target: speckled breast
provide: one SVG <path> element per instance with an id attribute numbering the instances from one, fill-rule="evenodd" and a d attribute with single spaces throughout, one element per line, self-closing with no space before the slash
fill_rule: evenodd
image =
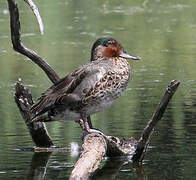
<path id="1" fill-rule="evenodd" d="M 83 100 L 83 103 L 86 104 L 85 111 L 89 114 L 91 114 L 102 110 L 112 104 L 117 98 L 121 96 L 122 92 L 125 91 L 130 75 L 130 66 L 128 62 L 124 59 L 119 58 L 113 60 L 113 67 L 107 71 L 101 79 L 97 82 L 96 82 L 94 87 L 90 89 L 90 90 L 86 96 Z"/>

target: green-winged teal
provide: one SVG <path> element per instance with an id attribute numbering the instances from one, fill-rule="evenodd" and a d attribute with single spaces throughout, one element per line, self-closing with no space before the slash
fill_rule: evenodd
<path id="1" fill-rule="evenodd" d="M 87 64 L 82 66 L 73 72 L 69 74 L 51 87 L 40 97 L 39 102 L 32 107 L 31 110 L 35 115 L 31 122 L 38 121 L 72 120 L 79 121 L 83 120 L 84 124 L 84 128 L 89 132 L 92 130 L 89 126 L 87 119 L 88 116 L 104 109 L 110 105 L 125 91 L 128 81 L 130 77 L 130 66 L 126 59 L 140 60 L 140 58 L 136 56 L 131 55 L 126 52 L 119 42 L 112 38 L 107 38 L 99 38 L 93 45 L 91 52 L 91 62 Z"/>

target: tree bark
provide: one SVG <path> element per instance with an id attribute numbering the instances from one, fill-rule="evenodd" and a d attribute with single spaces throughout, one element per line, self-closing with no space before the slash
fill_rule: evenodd
<path id="1" fill-rule="evenodd" d="M 83 145 L 82 146 L 83 150 L 78 160 L 75 165 L 75 166 L 71 174 L 69 179 L 72 180 L 83 179 L 88 179 L 89 175 L 96 170 L 99 166 L 105 154 L 107 149 L 107 145 L 105 140 L 104 137 L 99 134 L 95 133 L 91 133 L 93 134 L 89 134 L 84 137 Z"/>

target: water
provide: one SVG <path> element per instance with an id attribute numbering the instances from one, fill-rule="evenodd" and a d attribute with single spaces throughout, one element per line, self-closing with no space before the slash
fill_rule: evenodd
<path id="1" fill-rule="evenodd" d="M 19 2 L 22 30 L 22 38 L 25 45 L 33 49 L 45 59 L 58 73 L 62 77 L 88 61 L 92 44 L 100 36 L 111 36 L 119 40 L 127 51 L 142 57 L 142 61 L 130 62 L 132 67 L 132 77 L 126 92 L 111 108 L 92 116 L 94 126 L 107 134 L 128 138 L 132 136 L 138 138 L 161 98 L 168 83 L 173 79 L 181 80 L 181 84 L 168 107 L 163 119 L 158 124 L 152 137 L 143 165 L 139 166 L 120 160 L 104 160 L 102 165 L 104 169 L 96 175 L 93 179 L 111 179 L 112 175 L 117 179 L 196 179 L 196 142 L 195 138 L 196 130 L 196 65 L 195 60 L 196 28 L 195 13 L 196 3 L 190 0 L 186 1 L 179 0 L 151 1 L 146 0 L 140 1 L 93 1 L 89 0 L 81 1 L 61 0 L 57 1 L 36 1 L 42 16 L 45 27 L 45 35 L 41 36 L 34 17 L 28 7 L 23 2 Z M 62 152 L 55 152 L 51 154 L 40 154 L 27 151 L 20 151 L 19 148 L 30 148 L 34 146 L 13 99 L 14 89 L 14 84 L 20 76 L 31 91 L 35 99 L 52 84 L 42 71 L 25 57 L 14 52 L 10 43 L 9 18 L 6 1 L 0 1 L 0 8 L 0 135 L 0 179 L 28 179 L 33 178 L 34 159 L 41 155 L 42 165 L 38 169 L 36 179 L 45 173 L 45 179 L 67 179 L 77 159 L 70 151 Z M 60 146 L 70 147 L 71 142 L 81 143 L 81 130 L 75 122 L 56 122 L 46 124 L 55 145 Z M 44 169 L 46 162 L 44 158 L 49 158 L 46 169 Z"/>

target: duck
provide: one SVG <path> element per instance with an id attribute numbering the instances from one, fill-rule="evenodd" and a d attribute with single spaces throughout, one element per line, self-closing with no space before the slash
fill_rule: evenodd
<path id="1" fill-rule="evenodd" d="M 130 78 L 130 65 L 126 59 L 138 60 L 142 59 L 141 58 L 128 53 L 118 41 L 113 38 L 109 37 L 101 37 L 95 41 L 92 47 L 91 51 L 91 55 L 90 62 L 78 68 L 74 71 L 70 73 L 59 81 L 53 85 L 43 93 L 38 102 L 31 107 L 31 112 L 33 115 L 31 122 L 41 122 L 62 121 L 73 120 L 79 123 L 83 129 L 89 133 L 95 132 L 89 119 L 90 115 L 94 114 L 103 110 L 108 107 L 116 101 L 122 94 L 126 89 L 128 82 Z"/>

